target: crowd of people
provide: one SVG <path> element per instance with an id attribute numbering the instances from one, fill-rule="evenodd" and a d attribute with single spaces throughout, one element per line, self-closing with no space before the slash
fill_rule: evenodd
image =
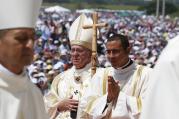
<path id="1" fill-rule="evenodd" d="M 136 15 L 120 16 L 120 14 L 116 12 L 101 12 L 97 13 L 99 18 L 98 22 L 104 22 L 109 23 L 107 27 L 99 29 L 100 32 L 98 36 L 97 43 L 97 47 L 99 66 L 102 67 L 106 67 L 111 66 L 105 55 L 106 48 L 104 44 L 105 44 L 109 36 L 113 33 L 118 33 L 129 36 L 129 43 L 133 46 L 129 56 L 131 59 L 135 60 L 136 63 L 148 66 L 149 67 L 153 67 L 159 56 L 161 51 L 166 45 L 168 40 L 179 34 L 179 18 L 170 18 L 168 15 L 164 18 L 157 18 L 151 14 L 151 16 L 145 15 Z M 34 49 L 35 49 L 34 61 L 32 65 L 28 68 L 30 76 L 33 82 L 39 86 L 45 92 L 49 87 L 54 77 L 59 73 L 64 71 L 72 66 L 70 59 L 70 42 L 68 37 L 69 29 L 72 22 L 82 13 L 74 12 L 64 12 L 60 13 L 54 12 L 46 12 L 42 9 L 37 22 L 36 31 L 37 40 L 36 40 Z M 91 13 L 86 13 L 87 16 L 91 17 Z"/>
<path id="2" fill-rule="evenodd" d="M 28 119 L 55 119 L 109 119 L 115 118 L 119 119 L 123 118 L 128 119 L 144 119 L 148 118 L 163 119 L 178 119 L 178 94 L 177 90 L 178 84 L 178 57 L 179 19 L 167 16 L 163 18 L 151 16 L 135 14 L 128 14 L 121 16 L 119 12 L 107 11 L 99 11 L 99 22 L 107 22 L 108 26 L 100 29 L 97 38 L 97 58 L 98 60 L 96 70 L 94 70 L 92 66 L 96 57 L 91 58 L 93 50 L 92 45 L 93 29 L 84 29 L 83 25 L 92 24 L 92 19 L 88 18 L 91 14 L 83 14 L 76 12 L 63 12 L 65 13 L 46 12 L 41 8 L 42 0 L 2 0 L 0 6 L 0 15 L 2 18 L 0 22 L 0 99 L 1 109 L 0 114 L 0 118 L 7 119 L 17 119 L 21 118 Z M 6 11 L 8 5 L 10 10 Z M 166 45 L 168 46 L 162 51 Z"/>

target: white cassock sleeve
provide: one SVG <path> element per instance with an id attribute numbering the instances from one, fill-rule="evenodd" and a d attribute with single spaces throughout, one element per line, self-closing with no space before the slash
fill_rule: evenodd
<path id="1" fill-rule="evenodd" d="M 140 97 L 136 97 L 127 95 L 123 92 L 120 92 L 117 103 L 116 108 L 114 108 L 112 113 L 112 117 L 115 118 L 123 119 L 123 118 L 127 119 L 131 117 L 135 119 L 136 118 L 138 118 L 139 113 L 140 115 L 140 110 L 142 102 L 141 98 Z"/>

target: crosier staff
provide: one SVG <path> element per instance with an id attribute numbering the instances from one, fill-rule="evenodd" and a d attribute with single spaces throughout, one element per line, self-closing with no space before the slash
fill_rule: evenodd
<path id="1" fill-rule="evenodd" d="M 93 33 L 92 46 L 92 61 L 91 59 L 92 63 L 92 69 L 91 67 L 92 71 L 92 76 L 96 73 L 97 59 L 97 28 L 106 27 L 107 25 L 107 23 L 98 23 L 98 16 L 97 12 L 94 12 L 93 15 L 93 24 L 91 25 L 84 25 L 83 27 L 84 29 L 88 29 L 92 28 L 93 29 Z"/>

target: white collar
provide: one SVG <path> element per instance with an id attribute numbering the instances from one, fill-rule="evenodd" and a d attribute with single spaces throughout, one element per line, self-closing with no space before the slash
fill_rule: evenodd
<path id="1" fill-rule="evenodd" d="M 86 66 L 80 69 L 77 69 L 74 67 L 76 73 L 80 74 L 81 73 L 85 71 L 89 71 L 87 70 L 91 69 L 91 63 L 87 63 L 89 64 L 86 64 Z"/>
<path id="2" fill-rule="evenodd" d="M 114 72 L 114 73 L 121 74 L 125 73 L 132 70 L 135 70 L 136 66 L 137 65 L 133 62 L 132 64 L 125 68 L 124 69 L 120 68 L 117 69 L 113 68 Z M 127 66 L 126 64 L 125 66 Z"/>
<path id="3" fill-rule="evenodd" d="M 86 73 L 86 72 L 90 72 L 91 67 L 91 63 L 87 64 L 84 68 L 80 69 L 76 69 L 74 66 L 74 78 L 78 81 L 82 81 L 81 78 L 82 77 L 87 74 Z"/>
<path id="4" fill-rule="evenodd" d="M 124 69 L 128 64 L 129 66 L 129 63 L 133 60 L 129 59 L 127 63 L 120 67 L 116 68 L 117 70 L 120 69 Z"/>
<path id="5" fill-rule="evenodd" d="M 1 63 L 0 65 L 0 80 L 1 78 L 0 83 L 1 83 L 0 85 L 4 87 L 4 89 L 10 90 L 14 92 L 17 92 L 26 90 L 28 88 L 27 85 L 27 81 L 29 81 L 25 72 L 25 70 L 20 74 L 18 75 L 13 73 L 3 66 L 2 65 Z"/>
<path id="6" fill-rule="evenodd" d="M 9 77 L 24 77 L 26 74 L 24 69 L 22 73 L 18 75 L 10 71 L 1 64 L 0 65 L 0 73 Z"/>

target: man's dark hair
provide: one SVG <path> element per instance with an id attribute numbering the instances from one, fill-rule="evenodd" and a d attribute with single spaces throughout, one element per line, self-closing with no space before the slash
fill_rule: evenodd
<path id="1" fill-rule="evenodd" d="M 107 43 L 111 41 L 116 41 L 116 40 L 120 41 L 122 46 L 124 49 L 125 51 L 129 46 L 129 40 L 128 36 L 127 36 L 120 34 L 115 33 L 111 33 L 109 37 L 108 38 Z"/>

